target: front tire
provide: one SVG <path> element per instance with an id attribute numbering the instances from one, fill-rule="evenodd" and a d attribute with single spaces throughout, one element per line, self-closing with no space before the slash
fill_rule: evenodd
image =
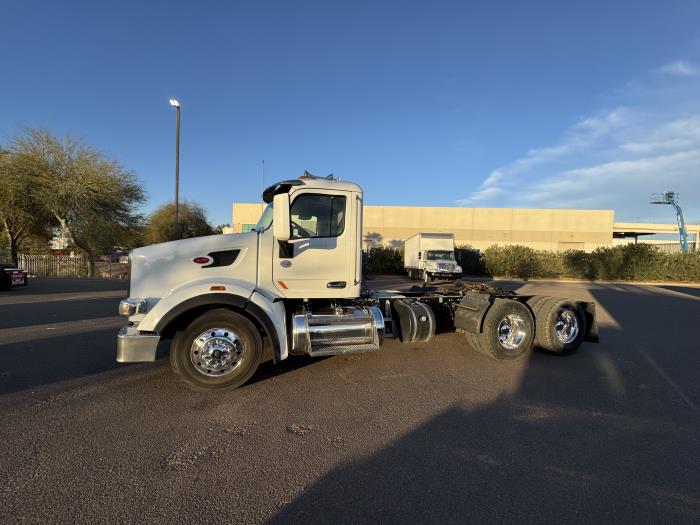
<path id="1" fill-rule="evenodd" d="M 172 370 L 186 383 L 192 388 L 198 390 L 209 390 L 238 387 L 247 382 L 257 370 L 262 358 L 262 341 L 259 331 L 249 319 L 242 315 L 227 309 L 222 308 L 205 312 L 188 325 L 177 332 L 172 342 L 170 353 L 170 362 Z"/>

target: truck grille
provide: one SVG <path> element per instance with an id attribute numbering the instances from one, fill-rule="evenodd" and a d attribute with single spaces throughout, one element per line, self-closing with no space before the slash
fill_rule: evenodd
<path id="1" fill-rule="evenodd" d="M 447 263 L 438 263 L 437 266 L 439 271 L 448 271 L 452 272 L 454 269 L 454 265 Z"/>

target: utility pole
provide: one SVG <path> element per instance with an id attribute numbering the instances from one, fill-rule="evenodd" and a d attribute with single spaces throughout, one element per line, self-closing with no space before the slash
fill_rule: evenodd
<path id="1" fill-rule="evenodd" d="M 180 103 L 175 99 L 170 99 L 170 105 L 176 109 L 176 152 L 175 175 L 175 236 L 176 240 L 180 238 L 179 217 L 179 160 L 180 138 Z"/>

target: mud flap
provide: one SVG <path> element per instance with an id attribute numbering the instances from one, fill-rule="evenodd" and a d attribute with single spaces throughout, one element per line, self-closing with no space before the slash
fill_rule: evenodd
<path id="1" fill-rule="evenodd" d="M 586 319 L 587 330 L 584 339 L 585 342 L 599 343 L 599 336 L 594 302 L 576 301 L 583 311 Z"/>
<path id="2" fill-rule="evenodd" d="M 492 294 L 480 292 L 467 292 L 459 303 L 455 304 L 454 324 L 456 329 L 460 329 L 467 332 L 476 333 L 480 333 L 482 329 L 483 320 L 486 313 L 493 303 L 494 297 Z"/>

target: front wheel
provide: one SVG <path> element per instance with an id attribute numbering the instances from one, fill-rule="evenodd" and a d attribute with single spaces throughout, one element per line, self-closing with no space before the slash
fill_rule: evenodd
<path id="1" fill-rule="evenodd" d="M 257 369 L 262 359 L 262 340 L 259 332 L 250 320 L 242 315 L 227 309 L 215 309 L 202 314 L 176 334 L 172 342 L 170 353 L 170 364 L 174 372 L 191 387 L 198 390 L 207 390 L 238 387 L 248 381 Z"/>

